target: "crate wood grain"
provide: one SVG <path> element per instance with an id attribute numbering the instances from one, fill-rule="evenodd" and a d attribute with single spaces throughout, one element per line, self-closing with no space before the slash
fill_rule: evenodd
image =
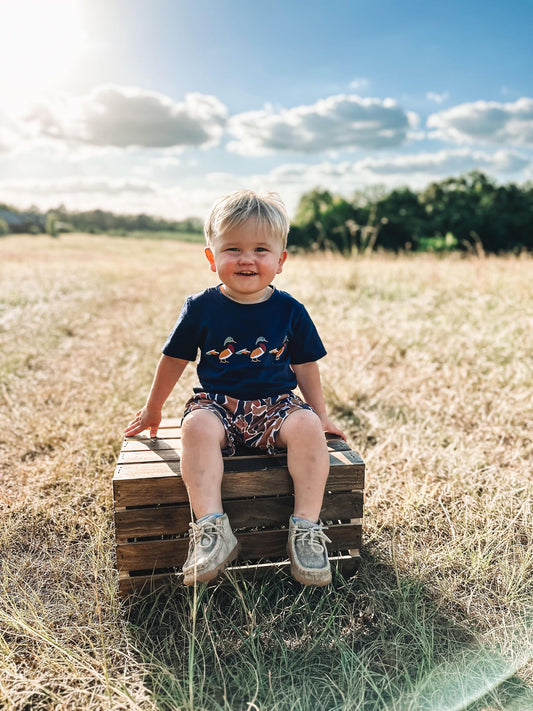
<path id="1" fill-rule="evenodd" d="M 178 419 L 163 420 L 157 439 L 150 439 L 147 432 L 137 437 L 124 440 L 113 479 L 116 540 L 116 554 L 120 593 L 124 596 L 142 589 L 153 589 L 179 578 L 179 570 L 187 555 L 190 512 L 187 494 L 180 471 L 181 433 Z M 240 558 L 230 568 L 227 574 L 260 577 L 275 569 L 284 569 L 288 565 L 285 552 L 288 520 L 293 508 L 292 481 L 289 474 L 285 454 L 271 456 L 249 449 L 241 449 L 234 456 L 224 458 L 224 476 L 222 490 L 224 506 L 241 546 Z M 328 527 L 327 535 L 333 541 L 328 546 L 331 562 L 346 574 L 352 574 L 357 568 L 361 539 L 363 510 L 364 464 L 360 457 L 342 440 L 328 436 L 330 469 L 321 517 Z"/>

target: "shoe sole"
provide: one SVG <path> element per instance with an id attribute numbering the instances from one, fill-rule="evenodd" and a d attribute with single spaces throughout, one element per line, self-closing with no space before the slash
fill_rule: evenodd
<path id="1" fill-rule="evenodd" d="M 330 584 L 332 581 L 331 569 L 329 570 L 329 574 L 327 578 L 319 579 L 318 580 L 309 574 L 295 566 L 291 559 L 289 546 L 287 544 L 287 553 L 291 562 L 290 569 L 291 576 L 300 583 L 307 586 L 312 586 L 310 585 L 321 587 Z"/>
<path id="2" fill-rule="evenodd" d="M 184 575 L 183 580 L 183 584 L 187 586 L 195 585 L 195 582 L 200 583 L 208 582 L 213 580 L 224 572 L 228 565 L 238 556 L 240 549 L 240 545 L 238 542 L 234 548 L 224 560 L 215 568 L 200 574 L 195 575 L 193 574 L 187 577 Z"/>
<path id="3" fill-rule="evenodd" d="M 302 574 L 296 569 L 291 566 L 290 571 L 293 578 L 297 581 L 303 585 L 309 586 L 313 586 L 322 587 L 328 585 L 332 582 L 332 578 L 330 575 L 328 579 L 318 580 L 309 578 Z"/>

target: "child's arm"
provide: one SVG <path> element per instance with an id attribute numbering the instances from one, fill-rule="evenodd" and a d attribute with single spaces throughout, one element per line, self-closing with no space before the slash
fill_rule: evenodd
<path id="1" fill-rule="evenodd" d="M 337 435 L 346 440 L 346 436 L 328 417 L 320 379 L 319 367 L 317 362 L 310 362 L 291 366 L 296 376 L 298 386 L 306 403 L 311 405 L 320 418 L 324 431 Z"/>
<path id="2" fill-rule="evenodd" d="M 189 361 L 162 355 L 158 364 L 152 385 L 145 405 L 130 423 L 124 432 L 125 436 L 134 436 L 149 428 L 151 437 L 156 437 L 161 418 L 162 407 L 182 374 Z"/>

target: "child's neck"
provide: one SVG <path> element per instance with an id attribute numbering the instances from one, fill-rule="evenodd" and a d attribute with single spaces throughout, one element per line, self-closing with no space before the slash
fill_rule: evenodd
<path id="1" fill-rule="evenodd" d="M 267 286 L 262 294 L 258 296 L 254 294 L 251 298 L 243 298 L 239 296 L 232 294 L 224 284 L 221 284 L 219 288 L 222 293 L 229 299 L 241 304 L 255 304 L 263 302 L 269 299 L 272 294 L 274 289 L 271 285 Z"/>

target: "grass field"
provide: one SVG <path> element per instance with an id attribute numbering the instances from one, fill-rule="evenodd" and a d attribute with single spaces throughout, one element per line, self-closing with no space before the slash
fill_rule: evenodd
<path id="1" fill-rule="evenodd" d="M 114 563 L 111 480 L 125 425 L 143 402 L 163 342 L 186 295 L 214 282 L 198 244 L 71 235 L 57 239 L 18 236 L 0 239 L 0 708 L 5 709 L 129 709 L 265 711 L 402 710 L 533 710 L 533 509 L 532 505 L 533 265 L 532 258 L 386 257 L 291 256 L 277 283 L 307 304 L 330 353 L 320 366 L 331 414 L 349 434 L 351 444 L 365 459 L 368 471 L 362 568 L 354 580 L 337 579 L 331 589 L 304 589 L 285 576 L 251 584 L 236 579 L 196 591 L 179 587 L 125 605 L 117 597 Z M 169 400 L 164 415 L 178 416 L 195 379 L 190 367 Z"/>

